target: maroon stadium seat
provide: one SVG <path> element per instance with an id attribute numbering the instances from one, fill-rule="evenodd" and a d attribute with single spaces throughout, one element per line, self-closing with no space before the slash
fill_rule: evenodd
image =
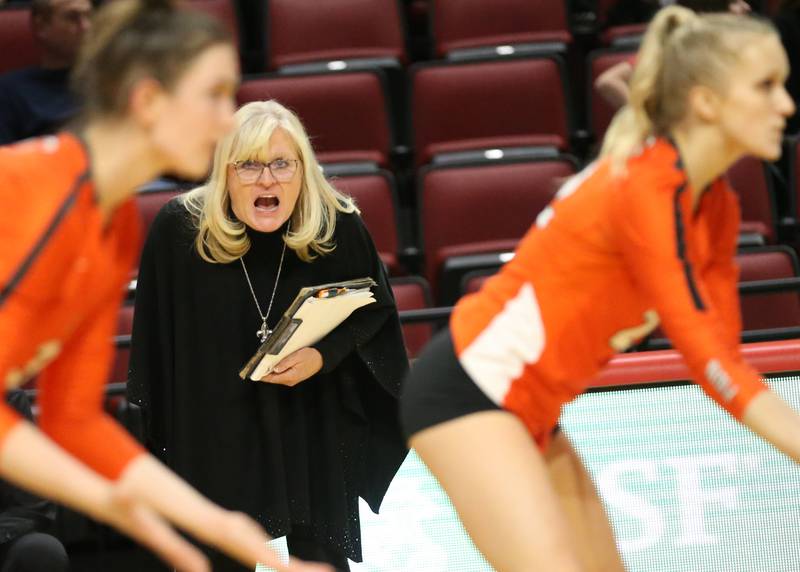
<path id="1" fill-rule="evenodd" d="M 33 39 L 30 23 L 30 12 L 27 6 L 20 7 L 11 6 L 9 7 L 0 7 L 0 73 L 37 64 L 39 60 L 39 50 Z"/>
<path id="2" fill-rule="evenodd" d="M 796 223 L 800 222 L 800 147 L 797 136 L 785 138 L 785 154 L 787 155 L 789 164 L 788 200 L 790 213 L 790 219 Z"/>
<path id="3" fill-rule="evenodd" d="M 519 240 L 531 226 L 539 212 L 548 204 L 562 182 L 575 172 L 574 163 L 565 159 L 511 163 L 487 163 L 475 166 L 432 168 L 424 170 L 419 182 L 419 193 L 421 240 L 425 261 L 425 275 L 433 287 L 437 301 L 450 300 L 454 293 L 439 290 L 439 277 L 446 259 L 453 257 L 513 250 Z"/>
<path id="4" fill-rule="evenodd" d="M 412 73 L 412 114 L 416 165 L 426 164 L 439 154 L 491 148 L 524 147 L 547 147 L 564 150 L 568 147 L 568 120 L 565 88 L 562 79 L 562 67 L 557 57 L 542 57 L 498 60 L 452 64 L 426 64 L 415 66 Z"/>
<path id="5" fill-rule="evenodd" d="M 744 330 L 800 326 L 800 294 L 796 291 L 742 295 L 741 303 L 743 326 Z M 740 282 L 797 277 L 798 273 L 797 261 L 794 252 L 787 247 L 775 246 L 748 252 L 743 252 L 736 256 L 740 269 Z"/>
<path id="6" fill-rule="evenodd" d="M 178 195 L 181 191 L 180 187 L 176 184 L 165 181 L 157 180 L 137 192 L 135 199 L 139 209 L 141 224 L 141 245 L 146 238 L 153 221 L 160 210 L 169 200 Z M 131 273 L 131 277 L 135 278 L 138 273 L 138 261 L 136 266 Z"/>
<path id="7" fill-rule="evenodd" d="M 562 48 L 572 40 L 567 27 L 565 3 L 548 0 L 437 0 L 432 4 L 433 10 L 432 19 L 436 53 L 441 57 L 459 50 L 505 45 L 532 44 L 560 44 Z"/>
<path id="8" fill-rule="evenodd" d="M 310 136 L 319 160 L 324 163 L 347 162 L 370 162 L 385 166 L 389 164 L 389 154 L 393 142 L 389 123 L 383 76 L 378 70 L 352 73 L 320 74 L 297 76 L 264 76 L 247 79 L 240 87 L 237 97 L 239 104 L 257 100 L 275 99 L 298 114 Z"/>
<path id="9" fill-rule="evenodd" d="M 478 271 L 467 274 L 462 282 L 462 292 L 464 295 L 478 292 L 485 282 L 493 275 L 497 272 L 500 268 L 489 271 Z"/>
<path id="10" fill-rule="evenodd" d="M 588 115 L 592 132 L 596 141 L 601 142 L 607 128 L 617 110 L 606 102 L 594 88 L 595 80 L 608 69 L 621 62 L 628 61 L 636 52 L 632 49 L 609 49 L 596 51 L 589 55 L 589 77 L 587 83 L 588 93 L 587 97 Z"/>
<path id="11" fill-rule="evenodd" d="M 220 20 L 227 28 L 233 36 L 235 44 L 238 46 L 240 37 L 239 28 L 239 24 L 236 11 L 234 4 L 234 0 L 188 0 L 187 5 L 189 8 L 204 12 Z"/>
<path id="12" fill-rule="evenodd" d="M 152 223 L 158 213 L 165 204 L 171 199 L 178 195 L 181 191 L 177 186 L 169 185 L 165 185 L 161 187 L 152 187 L 141 190 L 136 194 L 136 201 L 139 208 L 142 226 L 142 238 L 146 237 Z"/>
<path id="13" fill-rule="evenodd" d="M 393 176 L 388 171 L 382 171 L 377 173 L 338 177 L 331 181 L 337 189 L 353 197 L 361 212 L 361 216 L 375 244 L 381 259 L 392 274 L 399 274 L 401 270 L 397 255 L 399 250 L 397 211 L 397 201 Z"/>
<path id="14" fill-rule="evenodd" d="M 109 378 L 109 383 L 126 382 L 128 378 L 128 370 L 130 353 L 130 349 L 129 345 L 116 347 L 113 364 Z M 134 307 L 131 302 L 121 305 L 118 316 L 117 335 L 130 335 L 132 332 L 133 316 Z"/>
<path id="15" fill-rule="evenodd" d="M 291 65 L 338 60 L 388 58 L 400 62 L 406 58 L 398 0 L 268 0 L 267 20 L 268 56 L 267 69 L 276 69 Z"/>
<path id="16" fill-rule="evenodd" d="M 397 306 L 399 311 L 423 309 L 431 307 L 431 299 L 429 286 L 422 277 L 414 276 L 392 278 L 390 282 Z M 407 353 L 410 358 L 414 358 L 431 338 L 433 331 L 433 325 L 429 323 L 409 323 L 402 326 L 403 335 Z"/>
<path id="17" fill-rule="evenodd" d="M 642 35 L 646 32 L 647 24 L 642 23 L 640 24 L 632 24 L 616 26 L 611 27 L 604 31 L 601 37 L 601 41 L 604 45 L 611 46 L 629 47 L 636 46 L 640 43 Z"/>
<path id="18" fill-rule="evenodd" d="M 731 185 L 736 191 L 739 196 L 741 207 L 741 232 L 762 236 L 766 242 L 774 242 L 776 237 L 775 222 L 775 210 L 773 192 L 771 182 L 767 174 L 765 164 L 761 161 L 752 157 L 745 157 L 732 166 L 728 172 L 728 178 Z"/>

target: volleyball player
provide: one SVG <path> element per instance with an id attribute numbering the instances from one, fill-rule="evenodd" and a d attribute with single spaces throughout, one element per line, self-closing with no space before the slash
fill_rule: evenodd
<path id="1" fill-rule="evenodd" d="M 686 360 L 694 378 L 721 407 L 793 459 L 800 460 L 800 417 L 763 384 L 757 372 L 742 360 L 738 347 L 741 328 L 734 257 L 739 223 L 738 202 L 722 175 L 743 154 L 774 161 L 780 154 L 782 129 L 794 106 L 784 88 L 788 61 L 773 27 L 754 18 L 725 14 L 700 15 L 675 5 L 657 14 L 647 31 L 632 80 L 629 102 L 614 120 L 606 136 L 600 159 L 566 182 L 551 205 L 542 212 L 519 246 L 514 258 L 476 294 L 463 298 L 455 307 L 448 331 L 434 339 L 414 366 L 401 399 L 403 421 L 411 444 L 446 490 L 476 545 L 499 572 L 542 570 L 556 572 L 624 570 L 608 521 L 588 474 L 564 434 L 556 429 L 561 406 L 583 391 L 604 363 L 660 325 Z"/>
<path id="2" fill-rule="evenodd" d="M 172 523 L 252 567 L 259 561 L 283 570 L 329 570 L 296 562 L 284 567 L 265 545 L 266 535 L 252 519 L 215 506 L 159 463 L 103 412 L 102 399 L 113 351 L 111 344 L 124 285 L 138 254 L 138 218 L 132 196 L 137 187 L 167 171 L 196 180 L 207 172 L 216 140 L 232 127 L 233 95 L 239 80 L 237 57 L 227 32 L 215 21 L 198 13 L 175 10 L 167 0 L 117 0 L 101 10 L 86 41 L 74 78 L 85 104 L 83 121 L 72 130 L 0 149 L 0 379 L 11 389 L 38 375 L 41 433 L 4 404 L 0 405 L 0 475 L 18 485 L 82 511 L 133 536 L 181 570 L 208 570 L 207 559 L 168 526 Z"/>

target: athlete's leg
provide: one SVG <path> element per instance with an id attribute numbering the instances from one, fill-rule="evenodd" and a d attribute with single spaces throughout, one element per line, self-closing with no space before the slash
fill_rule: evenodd
<path id="1" fill-rule="evenodd" d="M 546 570 L 550 572 L 581 572 L 577 550 L 571 539 L 566 518 L 550 481 L 543 457 L 523 424 L 516 416 L 504 411 L 485 411 L 471 414 L 424 429 L 412 436 L 410 442 L 449 495 L 473 541 L 498 572 L 529 572 L 533 570 Z"/>
<path id="2" fill-rule="evenodd" d="M 572 537 L 576 539 L 582 564 L 585 570 L 601 572 L 624 572 L 624 566 L 618 552 L 609 521 L 591 478 L 571 444 L 562 431 L 557 431 L 545 455 L 545 460 L 553 486 L 567 516 L 571 530 Z"/>

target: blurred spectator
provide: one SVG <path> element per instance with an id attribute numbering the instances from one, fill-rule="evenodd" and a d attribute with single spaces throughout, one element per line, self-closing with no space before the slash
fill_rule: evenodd
<path id="1" fill-rule="evenodd" d="M 779 31 L 781 39 L 790 62 L 790 73 L 786 85 L 787 90 L 793 99 L 796 105 L 800 104 L 800 63 L 800 0 L 783 0 L 775 18 L 775 24 Z M 800 116 L 797 111 L 787 120 L 786 134 L 796 134 L 800 129 Z"/>
<path id="2" fill-rule="evenodd" d="M 44 532 L 52 525 L 55 518 L 56 508 L 51 502 L 43 500 L 13 486 L 5 481 L 0 480 L 0 572 L 66 572 L 69 568 L 69 561 L 63 545 L 54 537 Z M 11 390 L 6 397 L 8 403 L 32 421 L 30 402 L 22 390 Z"/>
<path id="3" fill-rule="evenodd" d="M 92 8 L 91 0 L 31 0 L 31 32 L 42 50 L 40 65 L 10 72 L 0 77 L 0 145 L 34 136 L 52 132 L 73 116 L 77 109 L 77 102 L 69 89 L 69 74 L 78 52 L 82 38 L 89 27 Z"/>
<path id="4" fill-rule="evenodd" d="M 627 102 L 628 94 L 628 85 L 635 62 L 635 54 L 628 60 L 614 65 L 598 76 L 594 83 L 594 87 L 598 94 L 608 103 L 615 108 L 621 107 Z M 738 14 L 748 14 L 751 10 L 750 5 L 744 0 L 677 0 L 676 4 L 686 7 L 697 12 L 730 12 Z M 646 6 L 652 4 L 648 2 L 641 2 Z M 793 41 L 797 42 L 799 38 L 795 37 Z M 617 6 L 626 3 L 621 1 Z"/>

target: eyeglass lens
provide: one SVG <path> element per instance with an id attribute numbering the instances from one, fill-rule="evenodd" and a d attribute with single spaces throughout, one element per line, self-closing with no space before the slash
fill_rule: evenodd
<path id="1" fill-rule="evenodd" d="M 274 180 L 284 182 L 291 180 L 295 172 L 298 161 L 294 160 L 277 159 L 268 163 L 264 163 L 259 161 L 244 161 L 234 164 L 237 174 L 242 182 L 249 183 L 255 182 L 261 177 L 264 170 L 268 168 Z"/>

